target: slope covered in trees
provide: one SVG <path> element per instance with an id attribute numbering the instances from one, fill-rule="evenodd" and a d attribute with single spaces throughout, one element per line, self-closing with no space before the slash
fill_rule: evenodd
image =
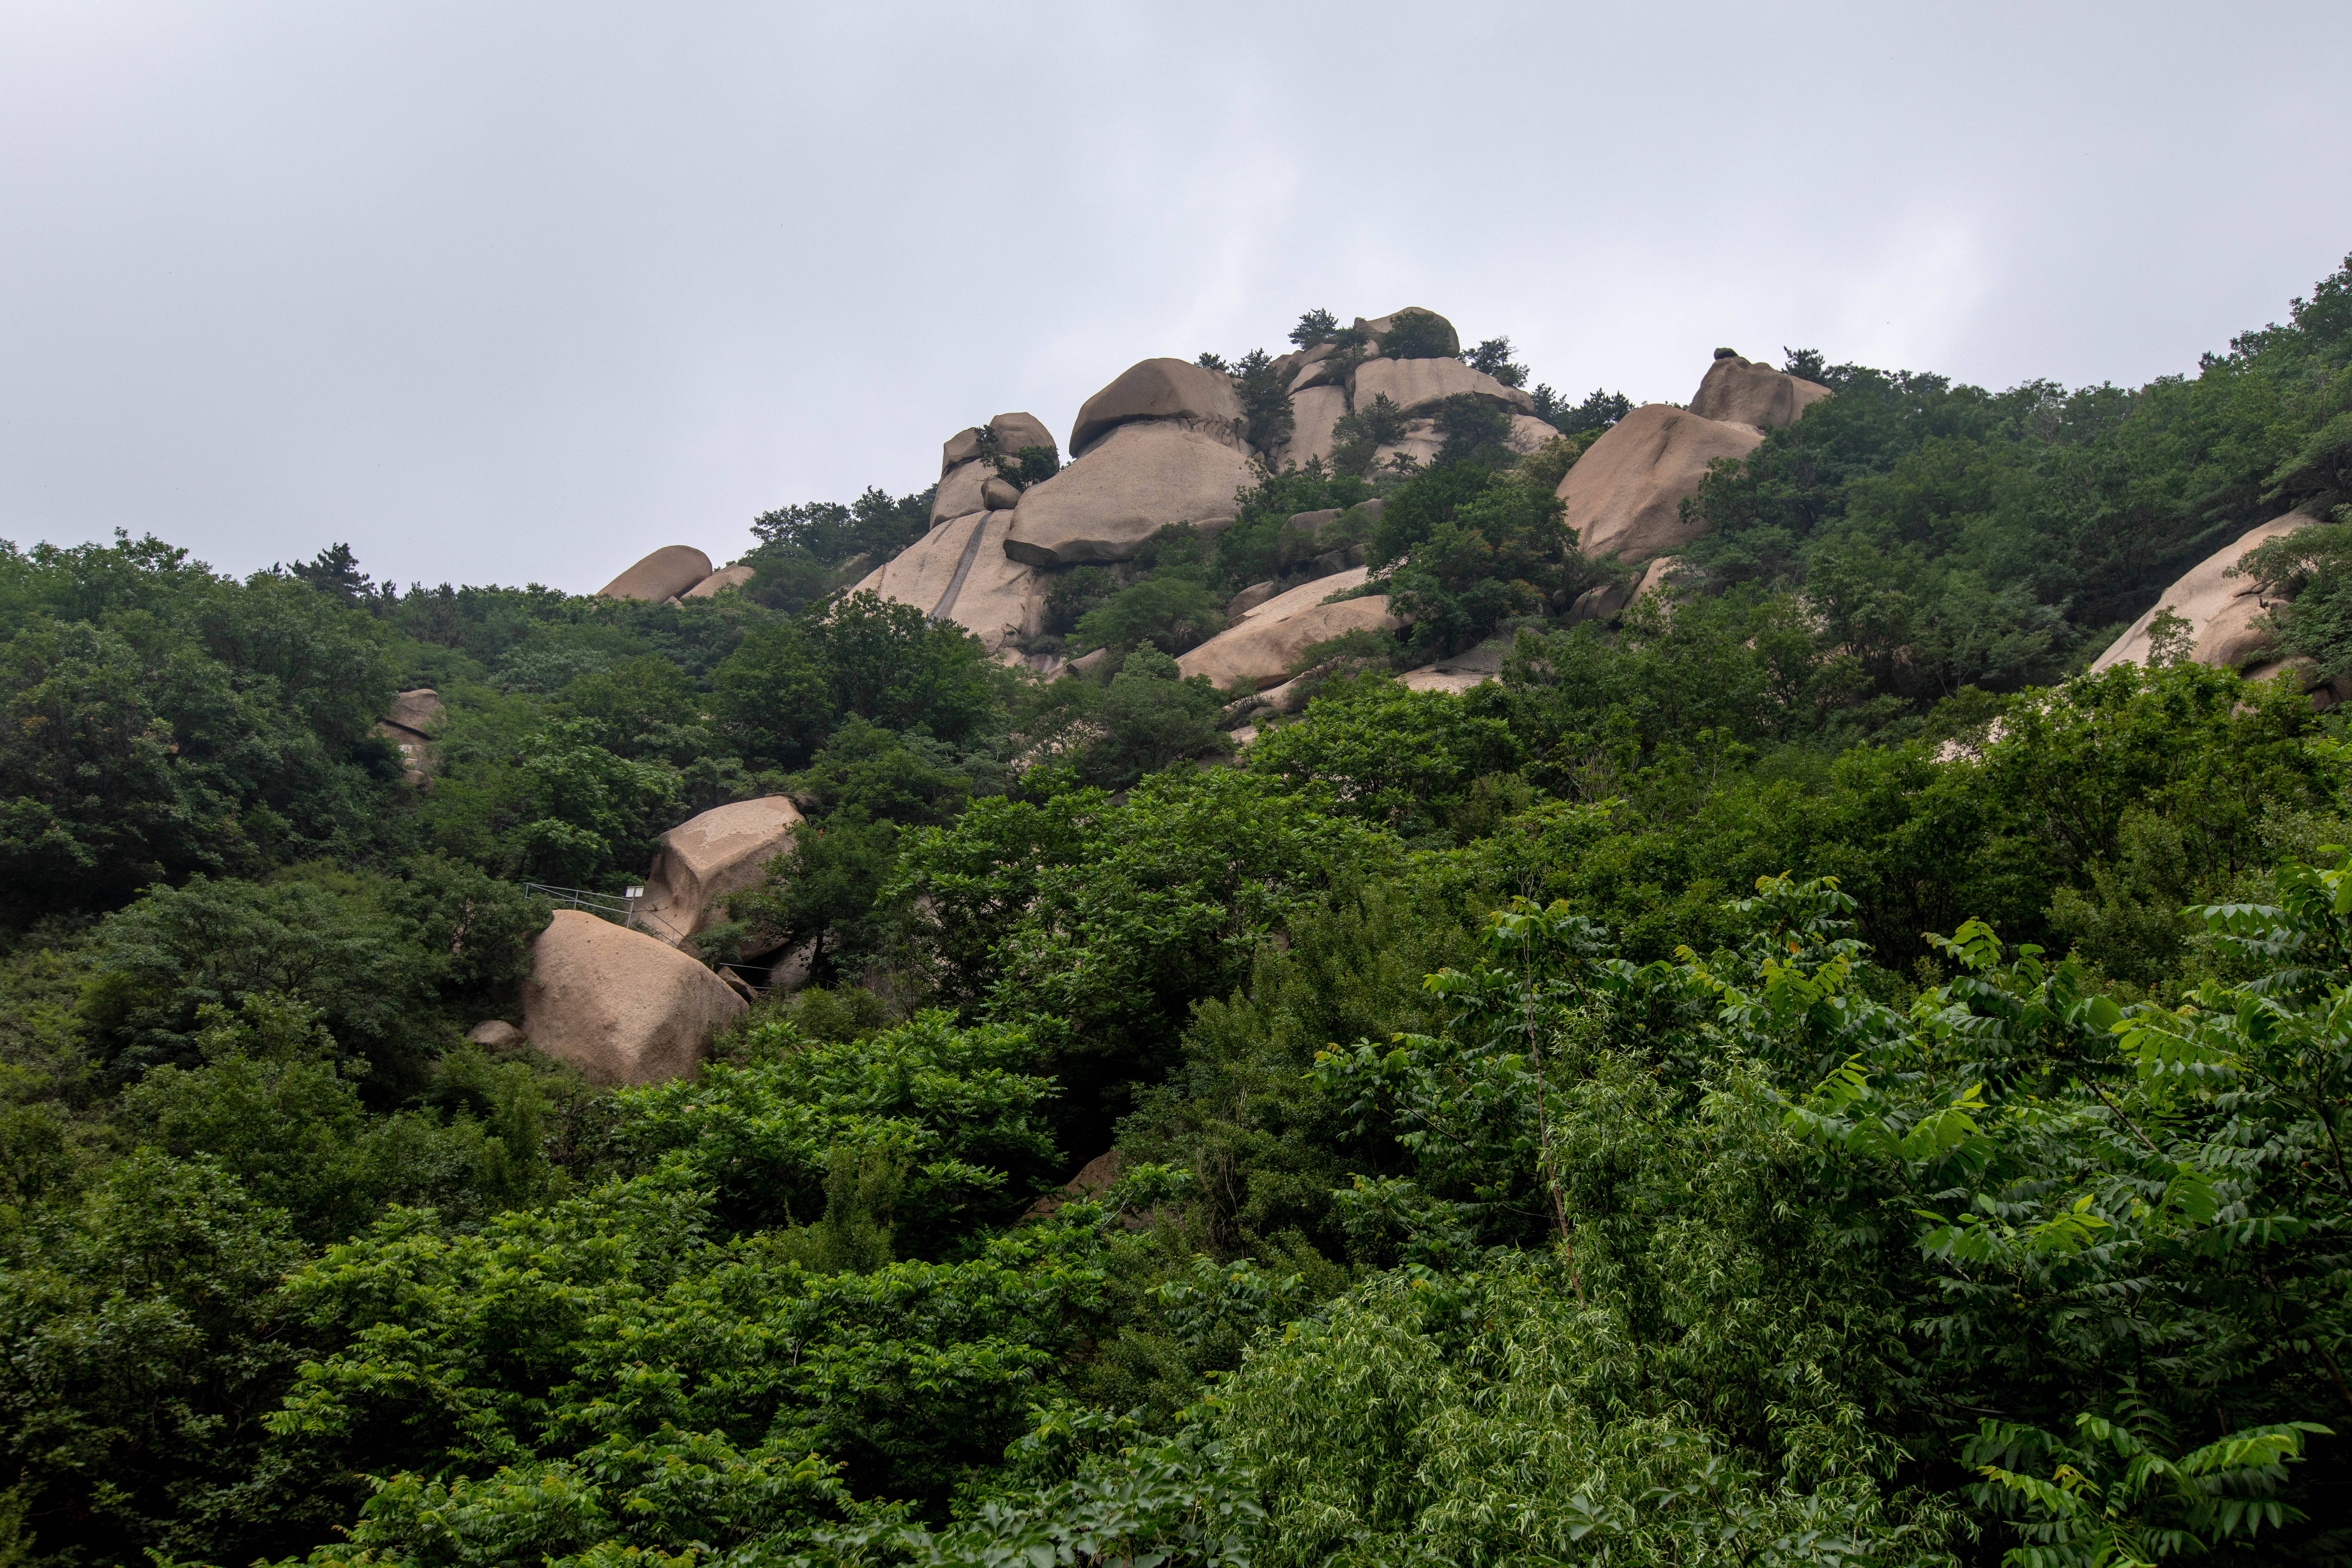
<path id="1" fill-rule="evenodd" d="M 1426 464 L 1340 459 L 1259 473 L 1221 532 L 1165 529 L 1131 562 L 1058 577 L 1051 655 L 1107 654 L 1051 681 L 916 609 L 846 590 L 931 525 L 923 494 L 769 512 L 744 589 L 669 604 L 370 583 L 347 550 L 237 583 L 151 539 L 0 553 L 0 860 L 14 895 L 0 988 L 0 1560 L 35 1563 L 1843 1563 L 2345 1562 L 2352 1093 L 2352 741 L 2303 688 L 2179 657 L 2082 672 L 2189 564 L 2294 506 L 2326 519 L 2252 556 L 2286 649 L 2343 675 L 2352 461 L 2352 272 L 2336 272 L 2275 325 L 2147 388 L 1982 390 L 1790 353 L 1789 369 L 1834 394 L 1706 479 L 1679 577 L 1612 622 L 1565 612 L 1615 569 L 1576 552 L 1554 489 L 1624 402 L 1533 397 L 1558 440 L 1524 453 L 1465 404 Z M 559 1059 L 464 1037 L 514 1005 L 550 906 L 527 883 L 613 891 L 643 876 L 659 833 L 710 805 L 788 791 L 808 817 L 787 857 L 694 946 L 711 963 L 801 949 L 818 984 L 761 999 L 695 1079 L 600 1090 Z M 1176 663 L 1300 545 L 1287 520 L 1323 508 L 1342 519 L 1406 625 L 1303 654 L 1316 699 L 1297 714 L 1244 713 Z M 425 789 L 374 723 L 396 691 L 430 685 L 448 705 Z M 1501 678 L 1456 695 L 1391 678 L 1501 638 Z M 1250 420 L 1280 424 L 1263 355 L 1234 361 Z M 1463 357 L 1509 387 L 1530 379 L 1498 338 Z M 1297 341 L 1346 353 L 1335 317 L 1310 312 Z"/>

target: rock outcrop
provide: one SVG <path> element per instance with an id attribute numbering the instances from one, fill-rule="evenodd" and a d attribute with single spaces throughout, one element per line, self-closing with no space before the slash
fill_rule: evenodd
<path id="1" fill-rule="evenodd" d="M 572 1064 L 593 1083 L 605 1086 L 641 1085 L 696 1074 L 713 1030 L 742 1016 L 747 1004 L 706 967 L 645 932 L 623 928 L 581 910 L 561 910 L 533 943 L 531 970 L 524 988 L 524 1033 L 539 1050 Z"/>
<path id="2" fill-rule="evenodd" d="M 383 718 L 373 727 L 373 733 L 392 741 L 399 749 L 404 763 L 404 782 L 413 786 L 424 784 L 435 769 L 436 758 L 430 742 L 445 712 L 442 701 L 434 689 L 414 689 L 395 694 Z"/>
<path id="3" fill-rule="evenodd" d="M 725 917 L 721 902 L 727 896 L 759 885 L 767 861 L 789 850 L 802 816 L 787 796 L 772 795 L 722 805 L 700 814 L 662 835 L 658 852 L 633 912 L 634 923 L 674 947 Z"/>
<path id="4" fill-rule="evenodd" d="M 2210 666 L 2243 668 L 2275 663 L 2271 635 L 2263 624 L 2269 611 L 2252 577 L 2228 575 L 2254 548 L 2322 521 L 2315 508 L 2297 510 L 2254 529 L 2198 563 L 2169 586 L 2152 607 L 2122 634 L 2090 667 L 2094 673 L 2121 662 L 2147 662 L 2153 651 L 2153 626 L 2158 616 L 2167 610 L 2189 622 L 2191 658 Z"/>
<path id="5" fill-rule="evenodd" d="M 1234 493 L 1253 481 L 1248 456 L 1242 448 L 1182 421 L 1154 419 L 1120 423 L 1097 437 L 1066 468 L 1023 493 L 1003 549 L 1014 560 L 1041 566 L 1129 560 L 1159 528 L 1170 523 L 1234 515 Z"/>
<path id="6" fill-rule="evenodd" d="M 1832 395 L 1831 389 L 1733 354 L 1727 354 L 1715 360 L 1688 407 L 1690 413 L 1703 418 L 1748 425 L 1764 431 L 1793 425 L 1810 405 Z"/>
<path id="7" fill-rule="evenodd" d="M 1375 594 L 1337 604 L 1323 603 L 1330 595 L 1361 586 L 1370 575 L 1360 567 L 1318 579 L 1278 595 L 1247 612 L 1240 621 L 1178 658 L 1180 676 L 1206 675 L 1218 689 L 1255 690 L 1284 683 L 1305 651 L 1312 645 L 1358 630 L 1393 631 L 1402 624 L 1389 609 L 1385 595 Z"/>
<path id="8" fill-rule="evenodd" d="M 520 1028 L 503 1020 L 488 1020 L 478 1024 L 467 1030 L 466 1037 L 470 1041 L 493 1050 L 512 1048 L 527 1042 L 527 1037 Z"/>
<path id="9" fill-rule="evenodd" d="M 688 600 L 712 597 L 722 590 L 748 584 L 755 574 L 755 568 L 738 564 L 720 569 L 686 591 L 680 597 Z"/>
<path id="10" fill-rule="evenodd" d="M 1441 358 L 1400 360 L 1381 358 L 1367 361 L 1356 370 L 1353 380 L 1354 405 L 1361 408 L 1384 395 L 1410 415 L 1426 414 L 1448 397 L 1464 395 L 1478 396 L 1530 416 L 1535 406 L 1531 395 L 1475 370 L 1457 359 Z"/>
<path id="11" fill-rule="evenodd" d="M 1594 442 L 1560 481 L 1556 492 L 1566 504 L 1565 522 L 1576 531 L 1580 551 L 1590 558 L 1614 557 L 1633 564 L 1679 549 L 1704 530 L 1681 519 L 1681 502 L 1697 492 L 1710 463 L 1719 458 L 1742 458 L 1763 440 L 1760 431 L 1753 426 L 1709 419 L 1663 404 L 1636 407 Z"/>
<path id="12" fill-rule="evenodd" d="M 1081 458 L 1116 427 L 1137 421 L 1178 421 L 1237 447 L 1244 445 L 1235 432 L 1243 413 L 1238 395 L 1229 376 L 1192 363 L 1171 358 L 1155 358 L 1138 363 L 1087 401 L 1074 424 L 1068 448 L 1073 460 Z"/>
<path id="13" fill-rule="evenodd" d="M 966 427 L 943 442 L 940 475 L 930 514 L 935 524 L 983 510 L 1012 506 L 1020 492 L 1016 486 L 1000 475 L 993 458 L 1012 458 L 1028 447 L 1055 450 L 1053 437 L 1041 420 L 1024 411 L 996 414 L 985 426 Z"/>
<path id="14" fill-rule="evenodd" d="M 1379 318 L 1369 320 L 1358 317 L 1353 324 L 1355 330 L 1367 333 L 1376 347 L 1384 345 L 1397 317 L 1414 311 L 1433 319 L 1438 326 L 1444 353 L 1448 356 L 1458 356 L 1460 350 L 1459 333 L 1448 319 L 1423 308 L 1407 306 Z"/>
<path id="15" fill-rule="evenodd" d="M 1012 637 L 1032 635 L 1042 629 L 1044 599 L 1050 580 L 1029 563 L 1009 557 L 1003 545 L 1016 513 L 992 510 L 946 521 L 913 546 L 859 582 L 856 588 L 917 607 L 933 619 L 953 620 L 976 635 L 990 654 L 998 653 Z"/>
<path id="16" fill-rule="evenodd" d="M 673 544 L 657 550 L 640 560 L 598 591 L 598 597 L 658 602 L 678 596 L 713 574 L 710 559 L 699 550 Z"/>
<path id="17" fill-rule="evenodd" d="M 1294 419 L 1293 434 L 1276 457 L 1279 467 L 1302 467 L 1312 458 L 1319 458 L 1328 462 L 1337 444 L 1335 431 L 1337 421 L 1349 412 L 1348 395 L 1342 386 L 1323 384 L 1292 395 Z"/>

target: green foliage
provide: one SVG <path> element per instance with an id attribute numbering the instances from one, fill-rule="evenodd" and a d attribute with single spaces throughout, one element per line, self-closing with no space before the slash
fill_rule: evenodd
<path id="1" fill-rule="evenodd" d="M 1277 372 L 1271 358 L 1261 348 L 1244 356 L 1233 368 L 1235 388 L 1242 405 L 1244 434 L 1252 445 L 1264 454 L 1272 455 L 1288 441 L 1295 426 L 1295 413 L 1285 377 Z"/>
<path id="2" fill-rule="evenodd" d="M 1458 339 L 1443 319 L 1426 310 L 1411 309 L 1397 312 L 1381 341 L 1380 349 L 1382 356 L 1400 360 L 1451 357 L 1458 351 Z"/>
<path id="3" fill-rule="evenodd" d="M 1407 434 L 1410 422 L 1403 409 L 1384 394 L 1376 394 L 1370 403 L 1340 416 L 1334 424 L 1331 466 L 1339 473 L 1360 478 L 1367 473 L 1379 447 L 1399 441 Z"/>
<path id="4" fill-rule="evenodd" d="M 1233 752 L 1233 742 L 1215 727 L 1222 700 L 1206 677 L 1180 678 L 1175 658 L 1147 645 L 1129 652 L 1092 713 L 1103 733 L 1078 758 L 1075 767 L 1081 783 L 1110 789 L 1127 788 L 1147 774 L 1185 761 L 1224 758 Z"/>
<path id="5" fill-rule="evenodd" d="M 1597 388 L 1579 404 L 1570 404 L 1547 385 L 1538 385 L 1532 394 L 1536 416 L 1545 420 L 1568 436 L 1606 430 L 1631 411 L 1632 402 L 1621 393 L 1614 394 Z"/>
<path id="6" fill-rule="evenodd" d="M 1475 779 L 1508 771 L 1518 759 L 1509 726 L 1450 693 L 1412 691 L 1383 679 L 1365 679 L 1327 689 L 1302 721 L 1265 734 L 1252 749 L 1247 763 L 1253 772 L 1328 789 L 1336 809 L 1415 839 L 1438 829 L 1459 806 Z"/>
<path id="7" fill-rule="evenodd" d="M 1150 646 L 1164 655 L 1181 654 L 1224 628 L 1223 599 L 1189 574 L 1158 572 L 1114 593 L 1078 617 L 1074 627 L 1074 645 L 1083 649 L 1105 647 L 1124 651 Z"/>

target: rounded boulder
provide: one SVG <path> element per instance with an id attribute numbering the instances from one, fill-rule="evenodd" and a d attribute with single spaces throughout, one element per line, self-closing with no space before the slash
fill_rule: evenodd
<path id="1" fill-rule="evenodd" d="M 1630 565 L 1680 549 L 1704 530 L 1683 521 L 1680 503 L 1698 491 L 1710 464 L 1720 458 L 1744 458 L 1764 437 L 1750 426 L 1707 419 L 1661 403 L 1633 409 L 1595 441 L 1562 479 L 1555 493 L 1566 503 L 1565 522 L 1576 531 L 1580 552 L 1594 559 L 1612 555 Z"/>
<path id="2" fill-rule="evenodd" d="M 1689 413 L 1703 418 L 1751 426 L 1762 431 L 1793 425 L 1810 405 L 1832 395 L 1831 389 L 1733 354 L 1716 358 L 1689 405 Z"/>
<path id="3" fill-rule="evenodd" d="M 1223 432 L 1222 438 L 1238 443 L 1233 432 L 1243 413 L 1238 396 L 1228 376 L 1181 359 L 1155 358 L 1139 363 L 1086 401 L 1074 425 L 1068 449 L 1073 458 L 1082 458 L 1097 443 L 1119 426 L 1139 420 L 1183 420 Z"/>
<path id="4" fill-rule="evenodd" d="M 689 547 L 675 545 L 660 548 L 640 560 L 597 592 L 600 597 L 658 602 L 680 595 L 712 574 L 712 564 L 704 552 Z"/>
<path id="5" fill-rule="evenodd" d="M 637 924 L 674 947 L 723 917 L 722 899 L 759 885 L 767 861 L 789 850 L 802 816 L 787 795 L 772 795 L 723 805 L 702 813 L 667 832 L 633 914 Z"/>
<path id="6" fill-rule="evenodd" d="M 576 1068 L 592 1082 L 605 1086 L 644 1085 L 697 1074 L 712 1032 L 745 1013 L 745 1001 L 709 969 L 648 934 L 614 924 L 582 910 L 560 910 L 534 942 L 530 974 L 525 984 L 523 1032 L 537 1048 Z"/>
<path id="7" fill-rule="evenodd" d="M 1180 423 L 1153 421 L 1118 426 L 1062 471 L 1022 493 L 1003 549 L 1012 559 L 1038 566 L 1128 561 L 1161 525 L 1234 515 L 1234 494 L 1253 482 L 1249 458 L 1236 447 Z"/>

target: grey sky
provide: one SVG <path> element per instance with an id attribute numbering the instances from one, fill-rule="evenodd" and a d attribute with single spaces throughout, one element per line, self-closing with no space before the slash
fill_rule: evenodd
<path id="1" fill-rule="evenodd" d="M 69 542 L 151 530 L 240 574 L 346 538 L 378 576 L 593 588 L 647 549 L 684 542 L 727 560 L 765 507 L 928 484 L 942 437 L 998 410 L 1030 409 L 1064 436 L 1079 402 L 1139 357 L 1277 346 L 1301 310 L 1437 309 L 1471 338 L 1509 333 L 1538 378 L 1579 395 L 1601 384 L 1643 400 L 1688 398 L 1716 344 L 1776 359 L 1783 344 L 1984 383 L 2145 381 L 2271 318 L 2352 250 L 2352 5 L 1063 5 L 16 4 L 0 0 L 0 538 Z"/>

